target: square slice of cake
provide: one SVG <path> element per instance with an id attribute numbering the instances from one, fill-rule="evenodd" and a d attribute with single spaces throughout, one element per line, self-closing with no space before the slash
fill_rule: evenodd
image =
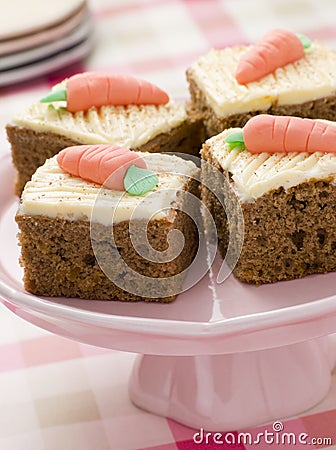
<path id="1" fill-rule="evenodd" d="M 299 134 L 291 142 L 289 153 L 269 151 L 272 146 L 271 142 L 262 142 L 263 149 L 253 148 L 253 153 L 230 141 L 229 136 L 236 138 L 244 130 L 236 128 L 223 131 L 206 141 L 202 150 L 202 181 L 212 189 L 202 188 L 202 200 L 213 215 L 216 224 L 220 251 L 225 258 L 230 240 L 238 260 L 232 272 L 240 280 L 248 283 L 261 284 L 300 278 L 309 274 L 336 271 L 336 266 L 336 139 L 333 139 L 332 152 L 319 140 L 315 140 L 316 151 L 306 152 L 299 148 Z M 336 138 L 335 123 L 314 120 L 309 122 L 320 122 L 322 127 L 332 127 L 331 132 Z M 239 222 L 232 225 L 230 236 L 228 216 Z M 298 119 L 298 128 L 305 126 L 307 119 Z M 251 118 L 249 123 L 262 116 Z M 258 139 L 266 136 L 262 132 Z M 239 225 L 243 231 L 239 235 Z M 275 116 L 269 116 L 272 122 Z"/>
<path id="2" fill-rule="evenodd" d="M 198 154 L 203 140 L 203 121 L 195 115 L 188 115 L 185 104 L 170 101 L 166 104 L 155 105 L 147 104 L 142 105 L 134 104 L 123 106 L 106 105 L 99 107 L 92 106 L 87 110 L 71 112 L 65 107 L 66 103 L 62 101 L 47 104 L 39 101 L 17 115 L 6 127 L 8 139 L 10 143 L 14 165 L 17 171 L 16 194 L 20 195 L 25 184 L 36 170 L 48 158 L 52 157 L 65 147 L 81 144 L 106 144 L 123 146 L 134 150 L 148 152 L 169 152 L 176 151 L 181 153 Z M 62 88 L 65 81 L 53 87 L 53 91 Z"/>
<path id="3" fill-rule="evenodd" d="M 251 47 L 247 46 L 235 46 L 217 50 L 213 50 L 201 57 L 189 67 L 187 73 L 192 101 L 191 108 L 203 116 L 208 137 L 213 136 L 228 128 L 235 127 L 242 127 L 250 117 L 262 113 L 277 115 L 285 115 L 332 120 L 336 120 L 336 53 L 323 45 L 313 41 L 310 48 L 305 51 L 304 57 L 294 62 L 278 68 L 273 72 L 255 81 L 244 84 L 239 84 L 235 76 L 239 61 Z"/>
<path id="4" fill-rule="evenodd" d="M 73 297 L 106 300 L 137 301 L 141 300 L 165 302 L 172 301 L 179 292 L 186 273 L 198 249 L 198 232 L 195 224 L 184 210 L 189 195 L 198 196 L 198 169 L 194 163 L 172 155 L 149 153 L 138 153 L 146 162 L 147 168 L 156 174 L 158 181 L 153 190 L 141 196 L 106 188 L 65 172 L 60 166 L 56 155 L 49 159 L 39 168 L 25 187 L 16 219 L 19 227 L 19 239 L 22 250 L 21 263 L 24 268 L 24 285 L 26 290 L 36 295 Z M 184 236 L 185 243 L 179 247 L 181 241 L 170 234 L 177 231 Z M 163 255 L 163 259 L 156 255 Z"/>

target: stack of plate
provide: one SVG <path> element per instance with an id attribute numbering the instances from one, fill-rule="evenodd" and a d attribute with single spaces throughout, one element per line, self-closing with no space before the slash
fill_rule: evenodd
<path id="1" fill-rule="evenodd" d="M 89 52 L 91 45 L 91 22 L 86 0 L 59 0 L 52 2 L 45 0 L 0 0 L 2 4 L 0 19 L 0 86 L 3 86 L 27 80 L 65 67 L 82 59 Z"/>

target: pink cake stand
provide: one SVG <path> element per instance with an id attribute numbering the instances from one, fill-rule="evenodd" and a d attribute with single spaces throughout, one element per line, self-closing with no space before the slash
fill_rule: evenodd
<path id="1" fill-rule="evenodd" d="M 215 431 L 224 431 L 244 428 L 298 414 L 317 403 L 327 394 L 331 380 L 331 372 L 336 360 L 336 350 L 330 335 L 336 331 L 336 299 L 335 292 L 336 273 L 308 277 L 304 279 L 258 287 L 245 285 L 230 277 L 221 285 L 214 284 L 207 275 L 195 287 L 180 295 L 174 303 L 165 305 L 140 303 L 134 304 L 56 298 L 48 299 L 37 297 L 24 291 L 22 283 L 22 272 L 18 263 L 19 250 L 16 239 L 17 229 L 13 218 L 19 201 L 12 195 L 13 172 L 8 155 L 0 160 L 0 292 L 4 305 L 20 317 L 51 332 L 92 345 L 140 353 L 130 378 L 130 396 L 135 404 L 153 413 L 172 418 L 188 426 Z"/>

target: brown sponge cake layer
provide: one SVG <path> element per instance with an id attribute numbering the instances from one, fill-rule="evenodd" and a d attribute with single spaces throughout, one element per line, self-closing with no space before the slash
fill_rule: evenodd
<path id="1" fill-rule="evenodd" d="M 43 164 L 45 160 L 53 156 L 67 146 L 78 145 L 82 143 L 52 132 L 38 132 L 32 129 L 11 124 L 6 127 L 8 139 L 11 145 L 13 162 L 17 172 L 17 178 L 15 188 L 16 195 L 20 195 L 26 183 L 39 166 Z M 152 139 L 143 145 L 132 150 L 152 152 L 178 152 L 197 155 L 199 151 L 201 144 L 204 139 L 203 123 L 201 119 L 195 116 L 187 120 L 179 126 L 173 129 L 168 133 L 162 133 Z"/>
<path id="2" fill-rule="evenodd" d="M 316 181 L 306 182 L 288 189 L 280 188 L 263 195 L 252 202 L 243 202 L 236 193 L 234 189 L 225 192 L 227 207 L 233 209 L 239 204 L 242 210 L 244 222 L 244 237 L 242 250 L 233 273 L 238 279 L 246 283 L 261 284 L 300 278 L 310 274 L 331 272 L 336 270 L 336 187 L 328 179 Z M 229 238 L 227 217 L 222 205 L 214 194 L 202 187 L 202 199 L 214 217 L 218 233 L 220 253 L 225 257 Z M 210 148 L 205 144 L 203 148 L 203 159 L 221 171 L 232 187 L 235 187 L 230 174 L 223 170 L 212 157 Z M 210 177 L 211 171 L 203 170 L 202 177 Z M 222 185 L 218 184 L 215 190 L 223 190 Z M 238 242 L 234 244 L 238 252 Z M 230 236 L 234 241 L 237 236 Z"/>
<path id="3" fill-rule="evenodd" d="M 19 237 L 22 248 L 21 263 L 24 267 L 24 285 L 26 290 L 36 295 L 74 297 L 103 300 L 171 302 L 176 296 L 166 296 L 153 288 L 153 297 L 144 297 L 127 292 L 116 285 L 107 277 L 98 264 L 90 241 L 90 223 L 86 221 L 70 221 L 58 218 L 54 219 L 44 216 L 34 216 L 18 215 L 16 219 L 20 230 Z M 180 255 L 170 262 L 162 263 L 151 262 L 141 256 L 134 250 L 129 233 L 129 222 L 122 222 L 113 226 L 115 248 L 109 243 L 110 229 L 102 225 L 95 225 L 95 247 L 102 258 L 107 258 L 115 273 L 130 285 L 146 292 L 148 282 L 133 275 L 122 261 L 115 257 L 116 247 L 129 267 L 141 274 L 154 278 L 168 278 L 179 274 L 191 264 L 197 250 L 198 237 L 196 228 L 189 217 L 180 211 L 173 211 L 167 219 L 149 221 L 148 226 L 148 239 L 154 250 L 163 251 L 167 249 L 167 234 L 174 229 L 179 229 L 185 236 L 186 245 Z M 184 276 L 177 276 L 172 282 L 171 288 L 180 289 Z M 135 231 L 142 229 L 143 223 L 133 223 Z"/>
<path id="4" fill-rule="evenodd" d="M 216 115 L 212 107 L 207 101 L 204 94 L 199 88 L 193 79 L 191 73 L 187 71 L 187 76 L 191 97 L 191 102 L 193 110 L 197 111 L 203 117 L 207 138 L 218 134 L 225 129 L 237 127 L 243 127 L 248 120 L 252 117 L 259 114 L 286 115 L 318 119 L 322 118 L 327 120 L 336 121 L 336 96 L 330 96 L 299 104 L 285 105 L 278 106 L 276 104 L 265 110 L 258 110 L 245 113 L 234 114 L 223 117 Z"/>

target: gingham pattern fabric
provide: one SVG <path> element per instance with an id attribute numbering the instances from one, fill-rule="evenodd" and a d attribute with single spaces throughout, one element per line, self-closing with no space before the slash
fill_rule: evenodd
<path id="1" fill-rule="evenodd" d="M 0 313 L 0 450 L 163 450 L 268 448 L 272 445 L 238 445 L 194 444 L 193 437 L 195 431 L 164 418 L 154 416 L 135 407 L 129 400 L 127 383 L 135 355 L 95 348 L 52 335 L 22 321 L 1 305 Z M 1 128 L 0 151 L 9 151 L 3 128 L 14 114 L 44 94 L 54 82 L 83 69 L 111 70 L 135 74 L 159 84 L 173 96 L 179 98 L 188 95 L 184 72 L 189 63 L 210 48 L 254 41 L 271 28 L 285 27 L 317 38 L 336 49 L 336 0 L 133 0 L 92 0 L 90 4 L 95 25 L 95 49 L 85 63 L 71 67 L 66 71 L 0 90 L 0 122 Z M 333 444 L 309 445 L 309 448 L 336 448 L 336 373 L 334 373 L 332 387 L 327 397 L 318 405 L 298 418 L 283 420 L 286 432 L 306 433 L 311 437 L 329 437 Z M 255 435 L 266 427 L 248 430 Z M 283 445 L 277 448 L 295 448 Z"/>

